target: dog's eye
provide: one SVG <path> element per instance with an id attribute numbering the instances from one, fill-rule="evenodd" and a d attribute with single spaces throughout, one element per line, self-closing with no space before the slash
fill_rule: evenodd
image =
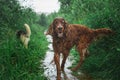
<path id="1" fill-rule="evenodd" d="M 59 22 L 55 21 L 55 25 L 56 24 Z"/>

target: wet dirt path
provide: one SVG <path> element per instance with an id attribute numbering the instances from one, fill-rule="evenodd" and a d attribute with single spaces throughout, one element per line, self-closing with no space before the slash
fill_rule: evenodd
<path id="1" fill-rule="evenodd" d="M 54 62 L 53 59 L 54 54 L 52 44 L 52 37 L 49 35 L 46 36 L 48 43 L 49 41 L 48 49 L 46 53 L 45 58 L 43 61 L 44 74 L 47 78 L 49 80 L 56 80 L 56 75 L 57 77 L 56 72 L 56 67 Z M 80 72 L 78 72 L 79 76 L 77 77 L 76 77 L 72 75 L 72 71 L 69 69 L 67 68 L 70 67 L 71 67 L 73 62 L 75 62 L 73 60 L 74 58 L 70 55 L 69 55 L 66 61 L 65 66 L 65 74 L 61 73 L 63 74 L 61 74 L 62 80 L 93 80 L 88 77 L 87 79 L 87 76 L 84 74 Z M 60 57 L 60 64 L 62 61 L 62 54 Z"/>

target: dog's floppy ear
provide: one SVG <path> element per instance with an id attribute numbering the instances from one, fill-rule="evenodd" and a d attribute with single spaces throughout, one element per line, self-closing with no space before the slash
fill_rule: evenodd
<path id="1" fill-rule="evenodd" d="M 69 24 L 68 23 L 65 19 L 64 22 L 65 20 L 65 25 L 67 28 Z"/>
<path id="2" fill-rule="evenodd" d="M 53 23 L 51 24 L 50 25 L 46 33 L 46 35 L 53 35 Z"/>
<path id="3" fill-rule="evenodd" d="M 71 33 L 69 29 L 68 30 L 69 24 L 66 20 L 64 20 L 65 22 L 64 21 L 65 25 L 65 34 L 66 36 L 70 36 L 70 37 L 72 36 L 68 34 Z"/>
<path id="4" fill-rule="evenodd" d="M 52 36 L 54 32 L 53 27 L 54 29 L 54 24 L 56 19 L 54 19 L 52 23 L 50 25 L 46 33 L 46 35 L 51 35 Z"/>
<path id="5" fill-rule="evenodd" d="M 63 18 L 65 28 L 68 27 L 68 22 Z"/>

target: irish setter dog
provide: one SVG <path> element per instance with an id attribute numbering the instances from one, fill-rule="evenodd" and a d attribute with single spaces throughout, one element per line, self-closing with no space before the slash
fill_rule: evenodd
<path id="1" fill-rule="evenodd" d="M 65 72 L 64 71 L 64 66 L 67 58 L 72 47 L 75 46 L 76 50 L 78 51 L 80 56 L 80 60 L 76 67 L 72 68 L 73 71 L 77 70 L 80 67 L 84 60 L 86 55 L 90 54 L 89 53 L 88 49 L 87 49 L 90 44 L 93 40 L 100 35 L 107 35 L 113 32 L 110 29 L 104 28 L 93 30 L 95 29 L 91 29 L 85 26 L 77 24 L 68 24 L 65 20 L 64 18 L 55 18 L 49 28 L 46 34 L 52 35 L 53 39 L 53 43 L 54 55 L 54 60 L 56 65 L 57 71 L 57 80 L 61 80 L 61 71 Z M 60 65 L 60 53 L 61 53 L 63 54 L 63 58 L 61 66 Z"/>

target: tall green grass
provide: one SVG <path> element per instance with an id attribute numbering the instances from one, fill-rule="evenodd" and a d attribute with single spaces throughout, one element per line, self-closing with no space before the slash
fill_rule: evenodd
<path id="1" fill-rule="evenodd" d="M 45 37 L 43 33 L 44 33 L 45 28 L 35 24 L 29 26 L 31 26 L 32 36 L 31 34 L 31 39 L 29 43 L 29 48 L 27 49 L 25 49 L 23 45 L 22 45 L 20 40 L 16 38 L 15 33 L 14 31 L 10 30 L 10 33 L 9 33 L 7 38 L 0 43 L 1 44 L 0 49 L 0 80 L 46 80 L 46 79 L 43 74 L 44 71 L 42 67 L 40 66 L 42 65 L 41 61 L 44 57 L 47 47 L 47 42 Z"/>

